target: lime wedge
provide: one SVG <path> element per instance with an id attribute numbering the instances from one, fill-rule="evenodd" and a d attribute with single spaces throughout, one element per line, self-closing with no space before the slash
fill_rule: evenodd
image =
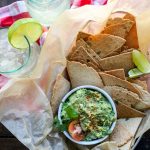
<path id="1" fill-rule="evenodd" d="M 143 73 L 139 70 L 137 68 L 133 68 L 135 69 L 132 69 L 128 72 L 129 78 L 136 78 L 141 76 L 145 74 Z"/>
<path id="2" fill-rule="evenodd" d="M 16 48 L 20 49 L 24 49 L 28 47 L 28 44 L 26 39 L 24 38 L 26 37 L 30 43 L 33 43 L 38 40 L 38 39 L 42 33 L 42 28 L 41 24 L 34 19 L 32 18 L 26 18 L 18 20 L 13 24 L 12 24 L 8 31 L 8 39 L 11 45 Z"/>
<path id="3" fill-rule="evenodd" d="M 132 58 L 134 63 L 137 67 L 139 71 L 141 71 L 143 73 L 150 73 L 150 64 L 146 57 L 144 56 L 145 55 L 140 52 L 141 51 L 135 50 L 133 50 L 132 54 Z"/>

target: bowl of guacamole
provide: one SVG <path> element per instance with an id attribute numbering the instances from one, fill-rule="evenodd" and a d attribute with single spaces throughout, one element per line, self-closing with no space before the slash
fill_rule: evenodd
<path id="1" fill-rule="evenodd" d="M 60 122 L 62 125 L 66 125 L 66 130 L 63 132 L 66 137 L 72 141 L 78 144 L 85 145 L 91 145 L 99 143 L 105 140 L 112 132 L 116 124 L 117 116 L 116 108 L 114 103 L 111 97 L 103 90 L 97 87 L 88 85 L 84 85 L 86 86 L 80 86 L 72 90 L 68 93 L 65 96 L 62 100 L 62 101 L 59 107 L 58 114 L 58 118 Z"/>

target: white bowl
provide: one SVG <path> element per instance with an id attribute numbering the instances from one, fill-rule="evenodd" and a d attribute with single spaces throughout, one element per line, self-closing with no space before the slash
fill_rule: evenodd
<path id="1" fill-rule="evenodd" d="M 83 88 L 88 89 L 93 89 L 101 93 L 110 103 L 112 107 L 115 114 L 115 118 L 117 118 L 117 113 L 115 105 L 111 97 L 103 90 L 97 87 L 89 85 L 83 85 L 85 86 L 80 86 L 76 88 L 75 88 L 66 94 L 62 100 L 62 102 L 59 107 L 58 114 L 58 118 L 61 123 L 62 123 L 61 116 L 62 109 L 63 103 L 64 102 L 66 101 L 68 97 L 74 93 L 76 91 Z M 105 137 L 91 141 L 77 141 L 73 139 L 67 131 L 65 131 L 63 132 L 66 137 L 75 143 L 83 145 L 92 145 L 97 144 L 105 140 L 109 135 L 106 135 Z M 116 122 L 115 120 L 112 124 L 112 126 L 110 128 L 110 133 L 112 132 L 116 124 Z"/>

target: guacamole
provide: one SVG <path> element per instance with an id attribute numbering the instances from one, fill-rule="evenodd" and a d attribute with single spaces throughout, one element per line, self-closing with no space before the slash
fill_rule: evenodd
<path id="1" fill-rule="evenodd" d="M 69 118 L 67 113 L 66 112 L 67 107 L 71 107 L 72 108 L 78 113 L 78 117 L 77 119 L 79 122 L 81 128 L 85 136 L 84 137 L 84 141 L 91 141 L 97 139 L 102 138 L 109 134 L 109 130 L 111 126 L 115 119 L 115 115 L 111 105 L 109 102 L 100 92 L 92 90 L 93 89 L 79 89 L 69 97 L 63 105 L 62 110 L 62 120 Z"/>

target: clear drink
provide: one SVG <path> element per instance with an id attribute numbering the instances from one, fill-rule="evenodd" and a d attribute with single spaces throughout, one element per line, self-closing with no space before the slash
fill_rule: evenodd
<path id="1" fill-rule="evenodd" d="M 3 75 L 11 77 L 16 76 L 16 77 L 29 74 L 32 70 L 36 63 L 37 62 L 40 50 L 39 46 L 38 45 L 34 43 L 33 45 L 29 46 L 29 48 L 22 50 L 21 48 L 21 50 L 13 48 L 8 41 L 7 35 L 8 31 L 8 29 L 1 29 L 0 32 L 0 68 L 0 74 L 5 74 Z"/>
<path id="2" fill-rule="evenodd" d="M 25 0 L 27 8 L 31 16 L 37 20 L 42 24 L 46 26 L 50 26 L 53 22 L 62 12 L 70 7 L 70 0 Z"/>

